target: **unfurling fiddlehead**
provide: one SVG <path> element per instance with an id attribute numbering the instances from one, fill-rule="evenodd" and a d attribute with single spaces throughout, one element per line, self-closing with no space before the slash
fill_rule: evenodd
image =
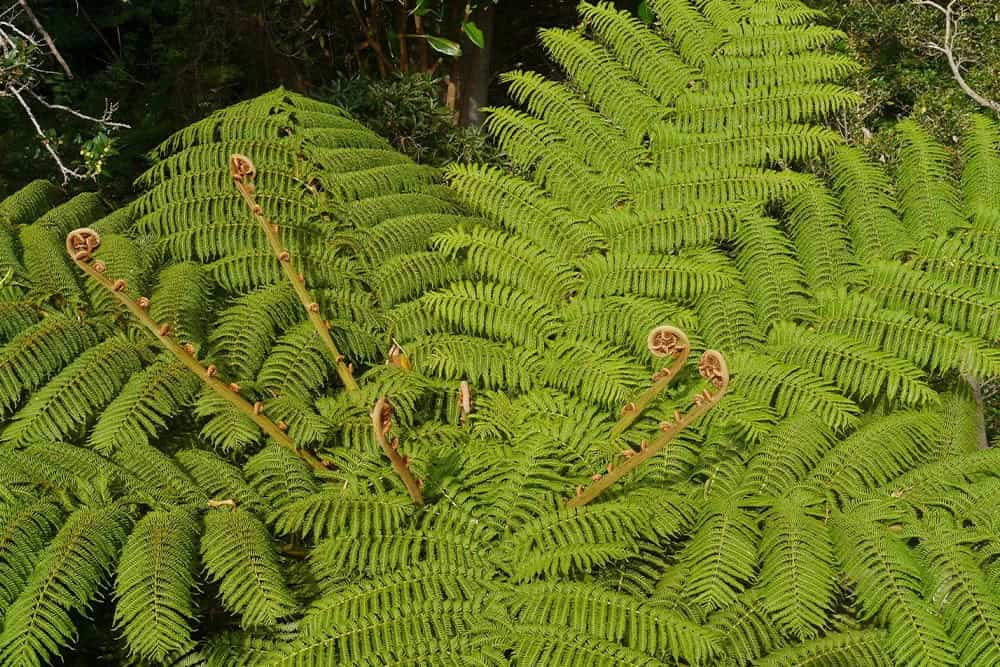
<path id="1" fill-rule="evenodd" d="M 683 430 L 711 410 L 728 390 L 729 374 L 726 362 L 721 353 L 713 350 L 707 350 L 702 354 L 699 364 L 699 374 L 711 384 L 714 389 L 706 389 L 695 397 L 693 407 L 685 413 L 675 412 L 674 419 L 660 423 L 660 433 L 649 443 L 643 442 L 638 453 L 630 447 L 621 453 L 625 460 L 617 465 L 609 463 L 607 473 L 598 473 L 592 476 L 592 483 L 586 487 L 578 487 L 575 497 L 567 501 L 567 507 L 580 507 L 590 502 L 624 476 L 661 451 Z M 682 366 L 688 355 L 690 348 L 687 337 L 678 329 L 666 326 L 653 329 L 648 340 L 649 349 L 656 356 L 674 356 L 674 362 L 654 376 L 654 385 L 633 403 L 627 405 L 621 418 L 612 431 L 613 436 L 617 436 L 634 421 L 642 410 L 666 387 Z"/>
<path id="2" fill-rule="evenodd" d="M 304 275 L 295 271 L 290 253 L 283 245 L 280 238 L 277 225 L 268 220 L 256 198 L 256 192 L 253 182 L 257 174 L 256 167 L 248 157 L 234 153 L 230 158 L 229 168 L 234 184 L 264 232 L 271 250 L 305 310 L 310 321 L 335 364 L 338 375 L 345 387 L 352 392 L 357 392 L 358 386 L 351 369 L 344 357 L 338 350 L 330 334 L 328 322 L 322 317 L 319 304 L 314 300 L 304 284 Z"/>
<path id="3" fill-rule="evenodd" d="M 419 506 L 423 505 L 422 488 L 422 481 L 414 478 L 409 466 L 410 462 L 409 457 L 401 456 L 398 450 L 398 439 L 394 438 L 390 441 L 387 437 L 387 433 L 392 427 L 392 408 L 383 395 L 377 401 L 371 413 L 371 419 L 376 439 L 390 461 L 397 474 L 403 482 L 414 504 Z"/>
<path id="4" fill-rule="evenodd" d="M 285 432 L 282 422 L 276 423 L 264 415 L 262 403 L 251 404 L 240 395 L 238 385 L 225 383 L 217 377 L 217 368 L 213 365 L 203 366 L 196 357 L 194 347 L 188 343 L 182 344 L 170 335 L 170 326 L 165 323 L 158 323 L 148 313 L 150 302 L 146 296 L 133 300 L 123 292 L 128 284 L 123 280 L 110 280 L 105 274 L 107 268 L 101 260 L 91 262 L 92 253 L 100 246 L 100 235 L 91 228 L 80 228 L 68 233 L 66 241 L 67 252 L 79 268 L 129 310 L 136 319 L 170 352 L 217 394 L 246 415 L 277 443 L 293 452 L 315 469 L 323 470 L 327 467 L 315 455 L 298 447 Z"/>

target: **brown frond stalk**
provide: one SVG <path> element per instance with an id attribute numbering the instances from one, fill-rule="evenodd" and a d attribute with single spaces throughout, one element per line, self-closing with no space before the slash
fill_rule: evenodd
<path id="1" fill-rule="evenodd" d="M 664 325 L 651 330 L 647 339 L 647 347 L 656 358 L 673 358 L 672 362 L 653 375 L 653 385 L 635 400 L 622 407 L 621 416 L 611 431 L 611 438 L 615 439 L 629 427 L 649 404 L 664 390 L 682 369 L 691 351 L 690 343 L 684 332 L 674 326 Z"/>
<path id="2" fill-rule="evenodd" d="M 371 413 L 371 418 L 376 439 L 390 461 L 397 474 L 403 482 L 414 504 L 419 506 L 423 505 L 422 488 L 422 482 L 414 478 L 410 469 L 408 457 L 404 458 L 398 453 L 398 439 L 388 440 L 387 435 L 392 426 L 392 409 L 385 397 L 381 396 L 377 401 Z"/>
<path id="3" fill-rule="evenodd" d="M 328 324 L 321 315 L 319 306 L 306 288 L 300 274 L 295 269 L 290 252 L 282 244 L 276 225 L 266 218 L 256 198 L 253 182 L 256 176 L 256 168 L 248 157 L 238 154 L 233 154 L 230 159 L 229 167 L 233 182 L 264 232 L 271 250 L 288 281 L 292 286 L 309 319 L 334 363 L 339 377 L 347 390 L 355 392 L 359 389 L 351 369 L 331 338 Z"/>
<path id="4" fill-rule="evenodd" d="M 699 365 L 699 372 L 715 389 L 707 389 L 695 397 L 693 407 L 685 413 L 676 412 L 673 420 L 661 423 L 660 432 L 649 444 L 644 443 L 639 452 L 629 448 L 623 452 L 624 461 L 618 464 L 609 464 L 607 472 L 593 475 L 591 484 L 587 487 L 579 487 L 575 497 L 567 501 L 567 507 L 580 507 L 592 501 L 616 482 L 662 450 L 683 430 L 711 410 L 721 399 L 728 389 L 729 375 L 726 363 L 721 353 L 713 350 L 703 352 Z"/>
<path id="5" fill-rule="evenodd" d="M 134 301 L 124 293 L 125 281 L 113 281 L 105 276 L 106 266 L 101 262 L 90 262 L 92 252 L 100 246 L 100 235 L 91 228 L 79 228 L 69 233 L 66 240 L 66 251 L 81 270 L 108 292 L 132 314 L 162 345 L 217 394 L 246 415 L 277 443 L 293 452 L 316 470 L 325 470 L 326 466 L 313 454 L 300 448 L 273 422 L 226 383 L 219 379 L 214 366 L 204 366 L 196 359 L 194 347 L 189 344 L 182 344 L 170 336 L 170 325 L 156 322 L 147 312 L 149 300 L 144 297 Z"/>

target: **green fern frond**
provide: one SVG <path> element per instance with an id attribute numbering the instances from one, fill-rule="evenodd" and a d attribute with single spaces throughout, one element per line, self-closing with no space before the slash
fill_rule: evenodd
<path id="1" fill-rule="evenodd" d="M 717 653 L 715 634 L 678 614 L 647 605 L 631 596 L 614 592 L 589 583 L 535 583 L 519 587 L 510 608 L 518 623 L 571 629 L 584 635 L 625 645 L 634 650 L 662 659 L 682 660 L 690 664 L 707 664 Z"/>
<path id="2" fill-rule="evenodd" d="M 741 507 L 737 498 L 722 498 L 709 504 L 694 528 L 690 541 L 679 554 L 680 563 L 687 568 L 688 577 L 685 587 L 685 597 L 694 603 L 708 610 L 715 610 L 729 605 L 756 580 L 756 561 L 760 535 L 753 515 Z"/>
<path id="3" fill-rule="evenodd" d="M 966 226 L 961 211 L 960 194 L 952 176 L 951 157 L 943 146 L 937 143 L 930 133 L 913 120 L 903 120 L 894 127 L 900 138 L 900 159 L 896 175 L 902 219 L 906 228 L 919 239 L 951 231 Z"/>
<path id="4" fill-rule="evenodd" d="M 875 301 L 862 295 L 840 292 L 820 295 L 816 324 L 817 330 L 851 337 L 905 358 L 932 371 L 940 371 L 953 369 L 966 371 L 980 377 L 988 377 L 1000 374 L 1000 354 L 978 338 L 956 331 L 948 326 L 915 316 L 908 312 L 884 309 Z"/>
<path id="5" fill-rule="evenodd" d="M 270 515 L 269 522 L 277 533 L 283 535 L 299 535 L 305 538 L 318 540 L 337 532 L 348 532 L 357 535 L 390 531 L 400 526 L 407 518 L 408 510 L 412 505 L 404 495 L 359 493 L 358 491 L 333 487 L 290 501 Z"/>
<path id="6" fill-rule="evenodd" d="M 62 650 L 72 644 L 76 638 L 75 615 L 86 610 L 98 593 L 125 539 L 130 521 L 126 511 L 119 507 L 109 506 L 100 508 L 82 508 L 71 514 L 56 536 L 47 546 L 23 590 L 7 610 L 3 630 L 0 634 L 0 665 L 7 667 L 32 667 L 49 663 L 58 658 Z"/>
<path id="7" fill-rule="evenodd" d="M 27 494 L 0 501 L 0 623 L 2 623 L 11 603 L 17 598 L 27 583 L 35 565 L 49 540 L 59 528 L 63 519 L 63 510 L 54 501 Z"/>
<path id="8" fill-rule="evenodd" d="M 882 167 L 870 162 L 859 148 L 843 147 L 834 151 L 830 158 L 830 166 L 834 186 L 840 196 L 846 223 L 851 237 L 853 249 L 862 259 L 873 258 L 891 258 L 910 245 L 911 241 L 896 213 L 897 209 L 893 188 Z"/>
<path id="9" fill-rule="evenodd" d="M 745 213 L 748 207 L 738 204 L 725 204 L 720 206 L 673 211 L 614 209 L 594 216 L 594 222 L 601 228 L 611 252 L 643 254 L 651 252 L 669 252 L 684 247 L 702 246 L 711 242 L 730 238 L 734 235 L 739 220 Z"/>
<path id="10" fill-rule="evenodd" d="M 837 431 L 855 425 L 860 410 L 856 404 L 844 397 L 824 378 L 804 368 L 780 361 L 768 355 L 752 352 L 739 352 L 730 356 L 729 364 L 734 378 L 733 390 L 767 404 L 773 404 L 779 414 L 788 415 L 806 411 L 816 414 Z"/>
<path id="11" fill-rule="evenodd" d="M 799 258 L 804 270 L 807 283 L 814 290 L 831 289 L 857 281 L 858 266 L 851 252 L 849 239 L 840 204 L 829 190 L 817 184 L 799 191 L 789 199 L 787 224 Z"/>
<path id="12" fill-rule="evenodd" d="M 635 205 L 641 209 L 662 210 L 672 210 L 695 206 L 717 206 L 732 202 L 749 201 L 768 201 L 786 198 L 811 183 L 811 177 L 792 171 L 771 171 L 737 166 L 722 165 L 710 170 L 701 169 L 685 173 L 670 173 L 657 169 L 642 169 L 631 183 L 630 192 Z"/>
<path id="13" fill-rule="evenodd" d="M 760 546 L 761 569 L 760 574 L 760 591 L 773 619 L 787 634 L 802 639 L 815 638 L 828 623 L 829 613 L 833 606 L 836 586 L 835 560 L 832 542 L 825 523 L 825 509 L 820 498 L 807 493 L 792 491 L 767 510 Z"/>
<path id="14" fill-rule="evenodd" d="M 211 579 L 218 582 L 224 607 L 240 616 L 243 626 L 272 625 L 295 612 L 296 604 L 285 582 L 277 551 L 267 530 L 257 518 L 244 509 L 212 509 L 204 515 L 204 530 L 200 548 L 206 571 Z"/>
<path id="15" fill-rule="evenodd" d="M 109 338 L 84 352 L 34 395 L 14 417 L 11 423 L 3 432 L 2 440 L 20 445 L 39 440 L 61 441 L 80 427 L 90 422 L 101 409 L 117 396 L 131 375 L 139 370 L 140 362 L 135 346 L 126 337 L 118 335 Z"/>
<path id="16" fill-rule="evenodd" d="M 193 644 L 191 620 L 196 616 L 193 594 L 196 589 L 194 570 L 197 554 L 197 520 L 193 514 L 184 510 L 150 512 L 138 522 L 125 543 L 117 568 L 115 620 L 131 650 L 140 657 L 160 661 L 166 659 L 170 654 L 191 648 Z"/>
<path id="17" fill-rule="evenodd" d="M 755 307 L 758 322 L 762 324 L 784 320 L 796 320 L 807 319 L 812 308 L 806 288 L 804 271 L 796 258 L 793 245 L 778 227 L 774 220 L 762 217 L 753 217 L 740 221 L 736 236 L 736 265 L 742 274 L 748 297 Z"/>
<path id="18" fill-rule="evenodd" d="M 920 246 L 910 259 L 910 265 L 917 269 L 951 282 L 974 288 L 993 296 L 1000 296 L 1000 272 L 996 268 L 1000 263 L 1000 257 L 982 252 L 962 237 L 942 237 L 929 240 Z"/>
<path id="19" fill-rule="evenodd" d="M 978 114 L 971 117 L 970 128 L 964 133 L 960 149 L 963 165 L 961 185 L 966 211 L 990 210 L 1000 210 L 1000 196 L 996 192 L 995 184 L 1000 180 L 1000 128 L 993 119 Z"/>
<path id="20" fill-rule="evenodd" d="M 847 336 L 816 332 L 807 327 L 779 321 L 771 330 L 768 339 L 768 352 L 778 358 L 809 369 L 833 383 L 846 393 L 862 400 L 883 395 L 890 399 L 913 405 L 917 405 L 937 402 L 937 394 L 926 384 L 923 372 L 908 361 Z"/>
<path id="21" fill-rule="evenodd" d="M 0 201 L 0 226 L 12 228 L 32 223 L 47 211 L 54 207 L 62 198 L 62 194 L 58 188 L 47 180 L 36 179 Z"/>
<path id="22" fill-rule="evenodd" d="M 888 637 L 884 630 L 870 629 L 831 634 L 799 644 L 795 644 L 769 654 L 754 664 L 763 667 L 803 667 L 812 666 L 835 667 L 888 667 L 895 664 L 886 650 Z"/>
<path id="23" fill-rule="evenodd" d="M 151 296 L 150 314 L 155 321 L 168 324 L 175 336 L 182 340 L 199 343 L 205 339 L 205 327 L 204 314 L 210 307 L 212 285 L 208 276 L 199 264 L 184 262 L 167 268 L 161 272 Z"/>

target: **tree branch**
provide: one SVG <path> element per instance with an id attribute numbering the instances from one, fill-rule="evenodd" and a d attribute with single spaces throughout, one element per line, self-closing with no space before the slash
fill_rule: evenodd
<path id="1" fill-rule="evenodd" d="M 60 65 L 68 78 L 72 79 L 74 76 L 67 63 L 57 48 L 52 38 L 35 15 L 28 4 L 27 0 L 19 0 L 19 4 L 34 26 L 37 31 L 41 34 L 47 45 L 50 52 Z"/>
<path id="2" fill-rule="evenodd" d="M 951 0 L 946 6 L 932 0 L 912 0 L 914 5 L 931 7 L 943 14 L 945 21 L 945 32 L 943 44 L 929 43 L 924 46 L 930 50 L 945 55 L 954 78 L 963 92 L 978 104 L 1000 114 L 1000 102 L 988 98 L 975 91 L 966 81 L 961 71 L 961 60 L 955 55 L 955 43 L 958 35 L 959 19 L 955 13 L 956 0 Z"/>

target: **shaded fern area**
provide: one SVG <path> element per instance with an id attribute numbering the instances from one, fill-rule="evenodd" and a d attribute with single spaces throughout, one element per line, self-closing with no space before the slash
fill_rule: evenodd
<path id="1" fill-rule="evenodd" d="M 825 124 L 830 115 L 857 105 L 858 95 L 842 84 L 859 66 L 833 49 L 844 36 L 793 0 L 654 0 L 655 26 L 605 4 L 580 4 L 580 28 L 541 30 L 540 39 L 562 78 L 515 70 L 504 77 L 516 106 L 490 109 L 488 127 L 510 166 L 460 164 L 441 171 L 416 163 L 339 108 L 280 89 L 220 111 L 174 135 L 153 152 L 134 203 L 112 212 L 86 193 L 63 202 L 56 188 L 37 180 L 0 204 L 0 665 L 80 664 L 253 665 L 994 665 L 1000 663 L 1000 457 L 983 442 L 982 413 L 971 388 L 1000 375 L 1000 128 L 992 118 L 970 117 L 956 152 L 911 119 L 888 130 L 896 161 L 874 163 Z"/>

